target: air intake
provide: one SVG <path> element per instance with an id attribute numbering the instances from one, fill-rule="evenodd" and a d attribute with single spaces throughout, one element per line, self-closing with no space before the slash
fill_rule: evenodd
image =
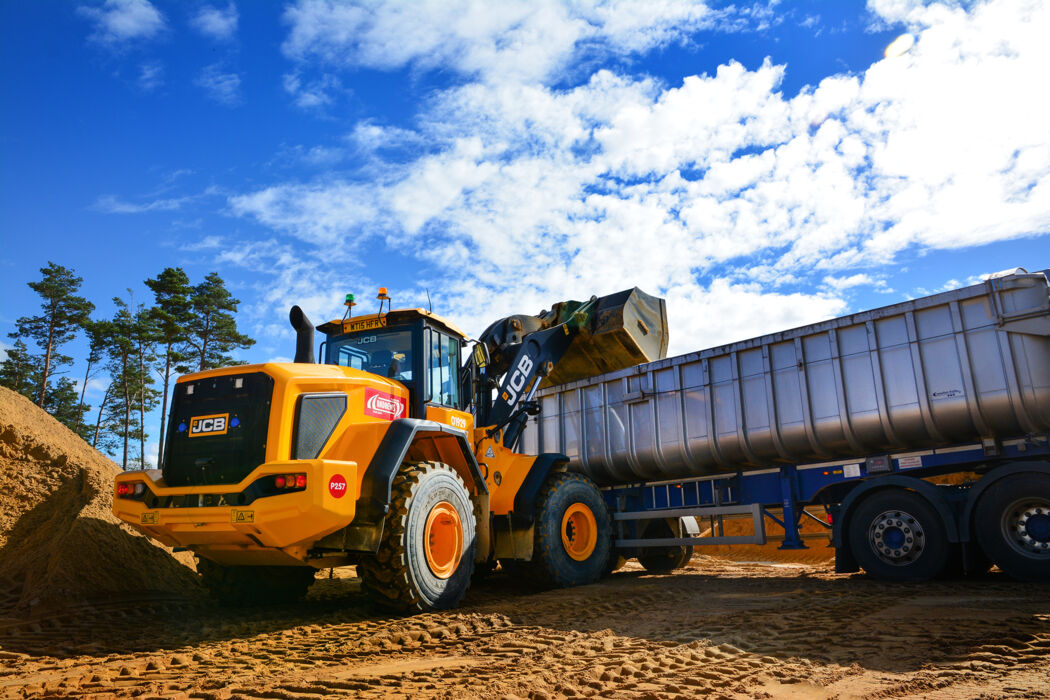
<path id="1" fill-rule="evenodd" d="M 347 404 L 347 396 L 343 393 L 326 393 L 324 394 L 305 394 L 299 397 L 293 455 L 293 459 L 313 459 L 318 457 L 345 411 Z"/>

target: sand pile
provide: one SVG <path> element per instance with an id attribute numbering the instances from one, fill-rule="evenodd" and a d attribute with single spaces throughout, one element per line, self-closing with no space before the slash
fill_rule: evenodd
<path id="1" fill-rule="evenodd" d="M 737 561 L 784 563 L 825 564 L 831 567 L 834 563 L 834 549 L 828 546 L 831 540 L 826 536 L 831 532 L 818 523 L 806 517 L 799 525 L 808 549 L 796 550 L 779 550 L 784 533 L 783 528 L 766 517 L 765 523 L 767 541 L 767 545 L 724 545 L 696 547 L 694 553 L 716 556 Z M 726 536 L 749 535 L 753 532 L 751 520 L 747 519 L 727 519 L 724 522 Z M 699 524 L 701 533 L 707 534 L 710 528 L 708 520 L 701 517 Z M 823 515 L 822 508 L 810 507 L 810 512 Z M 780 517 L 780 512 L 774 509 L 774 514 Z"/>
<path id="2" fill-rule="evenodd" d="M 80 603 L 103 600 L 115 594 L 163 592 L 189 596 L 201 594 L 196 574 L 162 547 L 120 523 L 111 513 L 113 477 L 120 469 L 53 418 L 16 393 L 0 387 L 0 616 L 29 614 Z"/>

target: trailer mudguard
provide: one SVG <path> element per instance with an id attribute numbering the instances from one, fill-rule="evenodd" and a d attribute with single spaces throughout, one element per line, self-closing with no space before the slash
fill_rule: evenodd
<path id="1" fill-rule="evenodd" d="M 849 546 L 845 531 L 849 523 L 854 505 L 864 496 L 876 490 L 893 487 L 910 489 L 922 495 L 936 510 L 942 519 L 949 542 L 955 543 L 961 541 L 957 520 L 944 496 L 935 485 L 918 478 L 899 475 L 888 475 L 875 478 L 861 483 L 848 494 L 837 510 L 838 514 L 833 524 L 833 544 L 836 548 L 837 556 L 841 556 L 845 559 L 852 560 L 852 552 L 848 551 Z"/>
<path id="2" fill-rule="evenodd" d="M 462 454 L 463 463 L 469 471 L 478 492 L 488 494 L 488 489 L 465 432 L 437 422 L 420 419 L 403 418 L 392 421 L 364 474 L 356 507 L 356 514 L 350 527 L 379 523 L 383 520 L 389 508 L 392 484 L 397 472 L 416 440 L 427 434 L 444 434 L 455 440 Z M 460 465 L 449 465 L 455 468 Z"/>
<path id="3" fill-rule="evenodd" d="M 530 526 L 534 518 L 536 502 L 539 493 L 549 474 L 557 468 L 563 467 L 570 461 L 566 455 L 558 453 L 544 453 L 537 457 L 519 489 L 515 495 L 512 516 L 513 523 L 517 526 Z"/>
<path id="4" fill-rule="evenodd" d="M 1050 474 L 1050 463 L 1036 461 L 1032 462 L 1012 462 L 996 468 L 991 472 L 981 477 L 970 490 L 959 524 L 960 541 L 969 541 L 971 537 L 971 524 L 973 511 L 981 495 L 991 486 L 1003 478 L 1022 473 L 1037 473 Z"/>

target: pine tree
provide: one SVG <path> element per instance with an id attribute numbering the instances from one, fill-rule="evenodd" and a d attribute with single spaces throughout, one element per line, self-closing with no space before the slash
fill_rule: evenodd
<path id="1" fill-rule="evenodd" d="M 76 383 L 67 377 L 61 377 L 48 387 L 43 409 L 66 426 L 77 433 L 85 410 L 84 406 L 78 402 Z"/>
<path id="2" fill-rule="evenodd" d="M 40 362 L 38 358 L 31 355 L 21 338 L 17 338 L 13 347 L 7 351 L 7 357 L 0 365 L 0 385 L 10 389 L 24 396 L 32 401 L 36 400 L 36 390 L 39 385 L 37 374 Z"/>
<path id="3" fill-rule="evenodd" d="M 83 420 L 83 416 L 92 408 L 84 402 L 87 386 L 91 379 L 98 371 L 104 348 L 104 333 L 102 323 L 88 320 L 83 326 L 88 339 L 88 354 L 85 362 L 86 366 L 79 399 L 79 415 L 81 419 L 73 429 L 87 442 L 91 442 L 90 438 L 91 432 L 88 425 Z"/>
<path id="4" fill-rule="evenodd" d="M 107 368 L 112 381 L 107 402 L 101 420 L 106 432 L 116 435 L 121 454 L 121 463 L 125 471 L 132 463 L 145 467 L 145 440 L 147 436 L 143 423 L 144 414 L 155 405 L 158 393 L 151 385 L 153 380 L 146 367 L 151 329 L 144 321 L 147 315 L 142 308 L 136 309 L 119 297 L 113 300 L 117 310 L 113 319 L 102 326 L 105 350 L 108 359 Z M 131 439 L 137 436 L 139 443 L 139 455 L 137 461 L 130 456 Z"/>
<path id="5" fill-rule="evenodd" d="M 29 286 L 43 298 L 42 312 L 39 316 L 23 317 L 16 320 L 16 332 L 9 335 L 16 339 L 28 338 L 34 340 L 43 352 L 37 375 L 39 384 L 36 388 L 36 403 L 43 408 L 47 399 L 49 384 L 56 369 L 72 363 L 72 358 L 60 353 L 60 348 L 75 337 L 76 333 L 87 320 L 94 307 L 92 303 L 77 295 L 82 279 L 69 269 L 49 261 L 47 267 L 40 269 L 43 276 L 39 282 L 29 282 Z"/>
<path id="6" fill-rule="evenodd" d="M 233 314 L 240 302 L 231 295 L 219 275 L 213 272 L 208 274 L 203 282 L 194 287 L 191 302 L 193 313 L 189 326 L 190 333 L 188 342 L 195 352 L 197 371 L 236 364 L 229 354 L 235 349 L 251 347 L 255 340 L 238 332 Z"/>
<path id="7" fill-rule="evenodd" d="M 169 389 L 172 377 L 190 371 L 186 363 L 193 358 L 193 350 L 189 343 L 189 328 L 193 315 L 191 300 L 194 290 L 186 273 L 180 268 L 164 268 L 156 278 L 146 280 L 145 284 L 154 292 L 155 306 L 149 311 L 155 328 L 158 347 L 158 361 L 155 368 L 162 380 L 161 419 L 159 438 L 158 463 L 162 460 L 165 445 Z"/>

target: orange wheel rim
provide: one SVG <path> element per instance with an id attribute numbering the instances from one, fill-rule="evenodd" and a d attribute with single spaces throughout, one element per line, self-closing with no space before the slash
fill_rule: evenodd
<path id="1" fill-rule="evenodd" d="M 424 549 L 427 563 L 431 571 L 437 578 L 448 579 L 457 568 L 463 549 L 463 537 L 461 520 L 457 511 L 449 502 L 441 501 L 432 508 L 427 518 L 424 535 Z"/>
<path id="2" fill-rule="evenodd" d="M 585 561 L 593 552 L 597 543 L 597 525 L 595 517 L 591 509 L 583 503 L 573 503 L 565 512 L 562 519 L 562 542 L 565 550 L 571 558 L 577 561 Z"/>

